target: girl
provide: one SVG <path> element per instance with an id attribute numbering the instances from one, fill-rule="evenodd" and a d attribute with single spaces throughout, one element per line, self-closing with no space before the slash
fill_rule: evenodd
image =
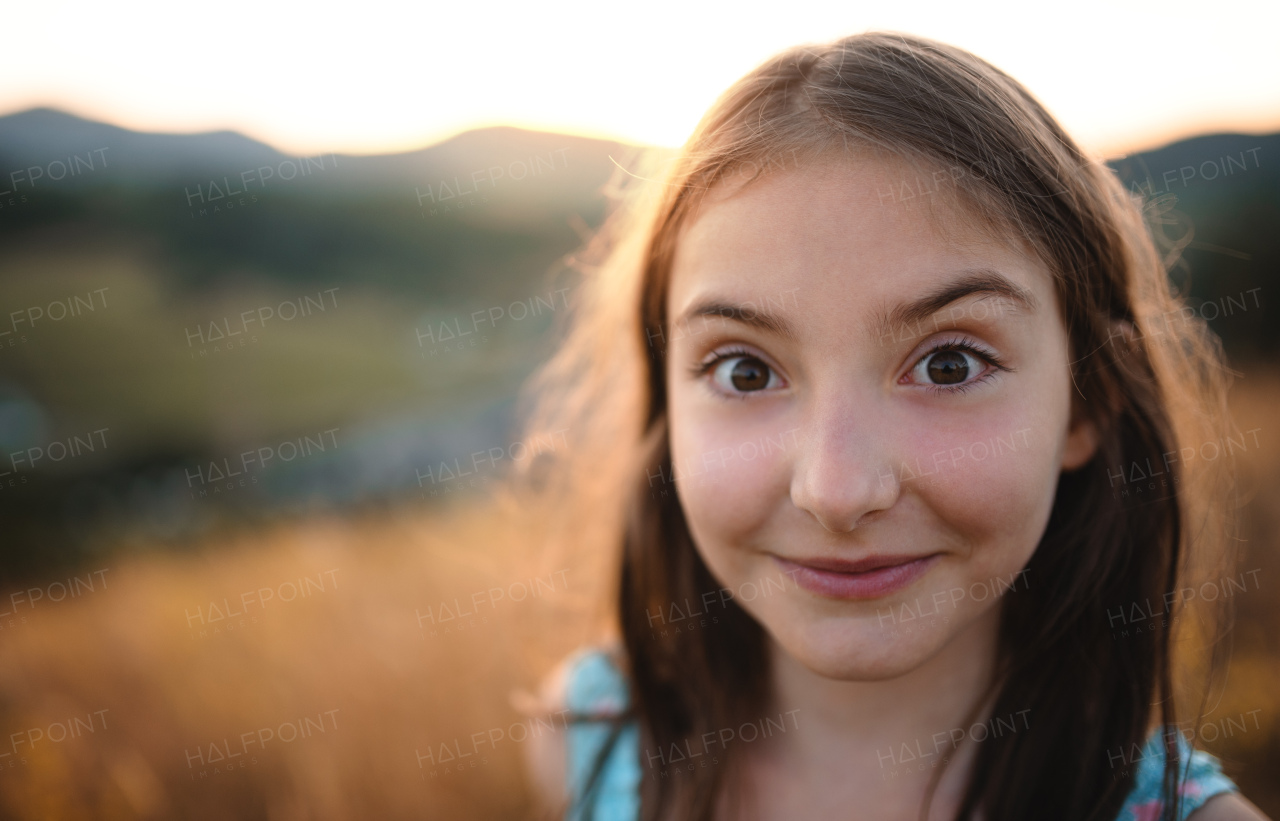
<path id="1" fill-rule="evenodd" d="M 1222 614 L 1200 611 L 1182 592 L 1197 580 L 1230 578 L 1229 475 L 1193 456 L 1198 443 L 1228 441 L 1220 350 L 1199 319 L 1181 320 L 1161 256 L 1139 209 L 1104 165 L 1086 155 L 1026 90 L 995 68 L 956 47 L 896 34 L 867 34 L 782 53 L 737 82 L 713 107 L 655 188 L 612 218 L 572 335 L 541 377 L 543 403 L 534 430 L 571 429 L 580 449 L 535 483 L 547 499 L 590 514 L 574 523 L 581 538 L 619 546 L 613 637 L 574 654 L 545 687 L 543 710 L 567 717 L 568 732 L 528 744 L 536 783 L 572 819 L 1184 819 L 1261 819 L 1210 757 L 1183 740 L 1217 698 L 1197 675 L 1175 689 L 1175 672 L 1214 669 Z"/>

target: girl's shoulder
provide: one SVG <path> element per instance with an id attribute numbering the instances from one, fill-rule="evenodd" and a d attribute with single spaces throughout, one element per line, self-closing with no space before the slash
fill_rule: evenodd
<path id="1" fill-rule="evenodd" d="M 566 662 L 564 685 L 564 706 L 568 709 L 566 737 L 566 783 L 571 803 L 568 819 L 584 818 L 587 805 L 594 807 L 594 818 L 627 821 L 638 818 L 640 773 L 638 726 L 629 716 L 630 693 L 619 650 L 615 647 L 593 647 L 577 651 Z"/>
<path id="2" fill-rule="evenodd" d="M 1144 746 L 1117 757 L 1126 765 L 1136 767 L 1134 784 L 1116 821 L 1144 821 L 1159 818 L 1163 805 L 1161 798 L 1165 761 L 1164 736 L 1158 729 L 1152 732 Z M 1214 796 L 1239 790 L 1235 784 L 1222 772 L 1219 760 L 1207 752 L 1193 749 L 1175 728 L 1166 735 L 1171 739 L 1176 739 L 1181 765 L 1177 790 L 1181 798 L 1178 820 L 1182 821 Z"/>
<path id="3" fill-rule="evenodd" d="M 604 718 L 620 715 L 626 711 L 629 705 L 629 683 L 624 673 L 620 647 L 614 645 L 582 648 L 571 655 L 564 663 L 564 706 L 573 713 L 583 717 Z"/>

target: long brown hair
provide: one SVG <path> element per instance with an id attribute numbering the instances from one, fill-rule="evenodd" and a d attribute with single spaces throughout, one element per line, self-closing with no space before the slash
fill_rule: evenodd
<path id="1" fill-rule="evenodd" d="M 1117 640 L 1107 613 L 1139 603 L 1165 603 L 1191 579 L 1230 573 L 1233 539 L 1228 461 L 1169 460 L 1169 454 L 1228 437 L 1225 370 L 1219 344 L 1199 318 L 1186 319 L 1166 273 L 1177 252 L 1162 255 L 1146 224 L 1161 206 L 1132 199 L 1102 161 L 1087 156 L 1021 84 L 960 48 L 901 34 L 871 33 L 785 51 L 738 80 L 711 108 L 686 144 L 651 181 L 633 187 L 605 227 L 577 261 L 585 276 L 569 338 L 536 382 L 531 429 L 569 429 L 575 449 L 539 480 L 539 499 L 566 512 L 559 545 L 580 544 L 579 560 L 617 580 L 613 619 L 602 619 L 602 635 L 619 631 L 642 748 L 662 749 L 758 718 L 768 707 L 768 662 L 762 627 L 730 600 L 716 629 L 654 636 L 650 614 L 720 587 L 698 555 L 673 488 L 664 387 L 664 349 L 671 330 L 664 309 L 673 253 L 680 235 L 708 191 L 732 177 L 762 175 L 850 144 L 919 167 L 922 180 L 943 181 L 966 210 L 1006 237 L 1020 237 L 1052 272 L 1073 354 L 1074 412 L 1096 424 L 1101 443 L 1089 464 L 1061 476 L 1049 523 L 1028 567 L 1035 591 L 1004 597 L 993 716 L 1030 709 L 1034 728 L 980 744 L 956 818 L 1015 819 L 1113 819 L 1133 784 L 1133 755 L 1156 726 L 1178 726 L 1180 715 L 1202 716 L 1213 678 L 1197 675 L 1175 688 L 1176 671 L 1207 672 L 1221 665 L 1226 612 L 1195 611 L 1176 596 L 1166 619 L 1152 619 L 1142 639 Z M 641 783 L 642 818 L 709 819 L 735 773 L 733 748 L 725 748 L 721 765 Z M 1166 818 L 1174 818 L 1179 760 L 1177 745 L 1166 737 Z M 1161 489 L 1132 495 L 1132 468 L 1168 473 Z M 1174 659 L 1180 628 L 1196 639 L 1189 657 Z"/>

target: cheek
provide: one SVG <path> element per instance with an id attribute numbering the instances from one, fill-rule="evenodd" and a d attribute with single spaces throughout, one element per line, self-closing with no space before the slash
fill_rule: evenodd
<path id="1" fill-rule="evenodd" d="M 1044 531 L 1056 487 L 1056 472 L 1050 469 L 1052 449 L 1032 447 L 1002 454 L 941 478 L 921 490 L 933 512 L 946 524 L 946 528 L 968 546 L 970 575 L 999 574 L 1022 567 L 1030 558 Z"/>
<path id="2" fill-rule="evenodd" d="M 787 451 L 791 449 L 797 432 L 761 425 L 735 424 L 731 414 L 680 414 L 678 404 L 673 402 L 671 434 L 672 478 L 695 544 L 713 570 L 726 560 L 715 555 L 731 553 L 733 547 L 748 545 L 767 530 L 766 525 L 779 503 L 787 500 Z"/>
<path id="3" fill-rule="evenodd" d="M 1057 412 L 1057 402 L 992 408 L 990 413 L 968 417 L 948 428 L 933 427 L 900 450 L 910 456 L 895 468 L 903 493 L 918 495 L 937 518 L 969 548 L 972 573 L 1006 572 L 1009 565 L 1025 565 L 1038 543 L 1050 513 L 1056 488 L 1066 416 Z"/>

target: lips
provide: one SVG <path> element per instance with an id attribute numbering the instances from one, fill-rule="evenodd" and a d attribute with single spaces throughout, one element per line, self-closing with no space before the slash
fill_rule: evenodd
<path id="1" fill-rule="evenodd" d="M 922 576 L 941 558 L 941 553 L 923 556 L 869 556 L 855 561 L 823 558 L 795 559 L 774 558 L 799 586 L 817 595 L 844 600 L 863 600 L 881 598 L 907 587 Z"/>

